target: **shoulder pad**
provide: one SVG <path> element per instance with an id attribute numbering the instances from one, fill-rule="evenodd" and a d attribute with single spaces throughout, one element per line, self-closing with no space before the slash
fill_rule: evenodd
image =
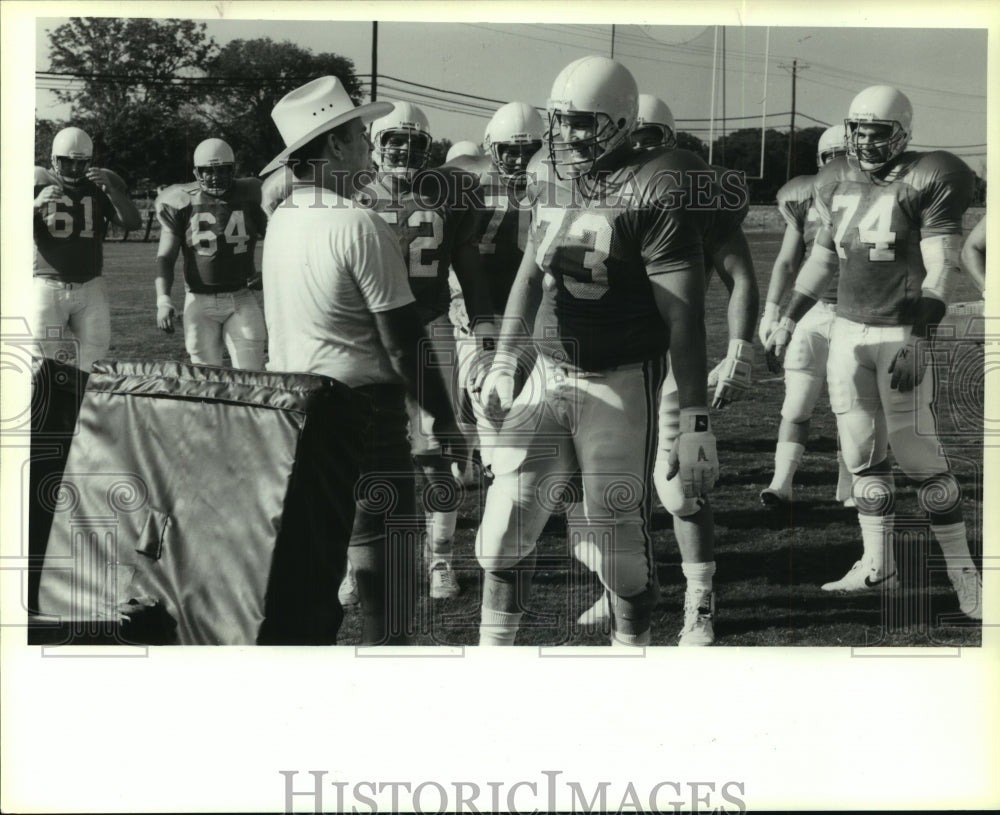
<path id="1" fill-rule="evenodd" d="M 777 191 L 776 199 L 779 204 L 786 202 L 803 202 L 812 198 L 814 194 L 814 183 L 817 177 L 816 175 L 802 175 L 793 178 L 787 182 Z"/>
<path id="2" fill-rule="evenodd" d="M 192 202 L 192 194 L 191 185 L 187 184 L 176 184 L 168 187 L 163 190 L 157 195 L 154 205 L 157 209 L 164 205 L 169 206 L 176 210 L 191 206 Z"/>
<path id="3" fill-rule="evenodd" d="M 916 155 L 916 160 L 912 172 L 932 178 L 936 176 L 955 174 L 972 173 L 971 168 L 959 157 L 947 151 L 940 150 Z"/>
<path id="4" fill-rule="evenodd" d="M 263 182 L 260 178 L 247 177 L 234 180 L 231 195 L 240 200 L 255 203 L 260 203 Z"/>
<path id="5" fill-rule="evenodd" d="M 37 166 L 34 169 L 34 186 L 45 186 L 54 185 L 61 186 L 60 180 L 48 169 Z"/>

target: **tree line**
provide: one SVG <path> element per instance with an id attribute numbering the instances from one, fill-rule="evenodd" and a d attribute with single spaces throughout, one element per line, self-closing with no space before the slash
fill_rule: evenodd
<path id="1" fill-rule="evenodd" d="M 206 24 L 181 19 L 75 18 L 49 31 L 51 73 L 74 78 L 70 88 L 55 91 L 58 102 L 71 105 L 68 121 L 36 119 L 35 164 L 48 167 L 53 134 L 69 123 L 85 129 L 95 142 L 95 155 L 124 177 L 133 191 L 141 195 L 159 186 L 192 178 L 191 158 L 195 146 L 206 137 L 221 137 L 233 147 L 240 172 L 252 175 L 284 147 L 270 117 L 272 108 L 285 93 L 320 75 L 337 75 L 355 102 L 361 103 L 362 86 L 352 60 L 332 53 L 314 53 L 289 41 L 277 42 L 267 38 L 233 40 L 222 46 L 206 33 Z M 768 128 L 761 171 L 761 130 L 748 128 L 729 133 L 712 141 L 712 163 L 746 172 L 753 203 L 772 203 L 785 178 L 816 172 L 816 146 L 823 127 L 810 127 L 795 131 L 793 160 L 789 163 L 789 134 Z M 678 132 L 678 145 L 709 159 L 709 147 L 693 134 Z M 441 165 L 452 140 L 438 137 L 432 149 L 431 166 Z M 985 201 L 985 181 L 979 179 L 978 201 Z"/>

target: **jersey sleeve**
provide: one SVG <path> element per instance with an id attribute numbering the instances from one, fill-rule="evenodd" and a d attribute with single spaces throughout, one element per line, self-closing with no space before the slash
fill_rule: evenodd
<path id="1" fill-rule="evenodd" d="M 927 178 L 921 187 L 921 211 L 920 228 L 922 237 L 949 234 L 962 234 L 963 215 L 970 205 L 974 196 L 975 174 L 960 158 L 942 151 L 930 154 L 920 163 L 928 165 L 920 168 L 922 175 L 926 168 Z"/>
<path id="2" fill-rule="evenodd" d="M 183 200 L 183 194 L 178 187 L 170 187 L 159 194 L 154 202 L 154 209 L 157 219 L 163 228 L 179 236 L 183 235 L 187 225 L 187 215 L 190 211 L 189 203 Z"/>
<path id="3" fill-rule="evenodd" d="M 704 269 L 703 233 L 709 220 L 713 214 L 711 210 L 692 210 L 684 205 L 684 191 L 671 176 L 663 175 L 656 180 L 653 192 L 638 211 L 636 222 L 639 232 L 636 236 L 640 254 L 645 264 L 647 276 Z"/>
<path id="4" fill-rule="evenodd" d="M 346 248 L 346 261 L 353 274 L 368 308 L 373 313 L 385 312 L 414 302 L 397 235 L 378 215 L 368 212 L 358 212 L 357 233 L 350 246 Z M 335 256 L 338 251 L 337 246 L 332 246 Z"/>
<path id="5" fill-rule="evenodd" d="M 787 225 L 799 233 L 803 233 L 805 221 L 811 200 L 803 195 L 800 189 L 801 182 L 794 178 L 779 189 L 776 196 L 778 210 Z"/>

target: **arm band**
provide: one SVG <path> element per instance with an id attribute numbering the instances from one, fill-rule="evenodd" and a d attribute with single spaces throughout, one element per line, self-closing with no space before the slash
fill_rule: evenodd
<path id="1" fill-rule="evenodd" d="M 794 290 L 816 301 L 820 300 L 831 280 L 839 268 L 839 260 L 836 252 L 828 249 L 817 243 L 813 247 L 812 251 L 800 270 L 794 286 Z"/>
<path id="2" fill-rule="evenodd" d="M 748 362 L 752 363 L 754 360 L 754 352 L 752 343 L 741 339 L 730 339 L 727 351 L 727 358 L 736 360 L 742 362 Z"/>
<path id="3" fill-rule="evenodd" d="M 962 239 L 961 235 L 941 235 L 925 238 L 919 243 L 926 274 L 922 284 L 922 294 L 948 304 L 959 268 Z"/>

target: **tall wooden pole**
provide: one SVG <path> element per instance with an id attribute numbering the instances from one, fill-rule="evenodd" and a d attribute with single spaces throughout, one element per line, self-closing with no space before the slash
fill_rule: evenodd
<path id="1" fill-rule="evenodd" d="M 373 21 L 372 38 L 372 58 L 371 56 L 372 65 L 371 86 L 370 101 L 373 102 L 377 100 L 377 77 L 378 73 L 377 64 L 378 23 Z"/>

